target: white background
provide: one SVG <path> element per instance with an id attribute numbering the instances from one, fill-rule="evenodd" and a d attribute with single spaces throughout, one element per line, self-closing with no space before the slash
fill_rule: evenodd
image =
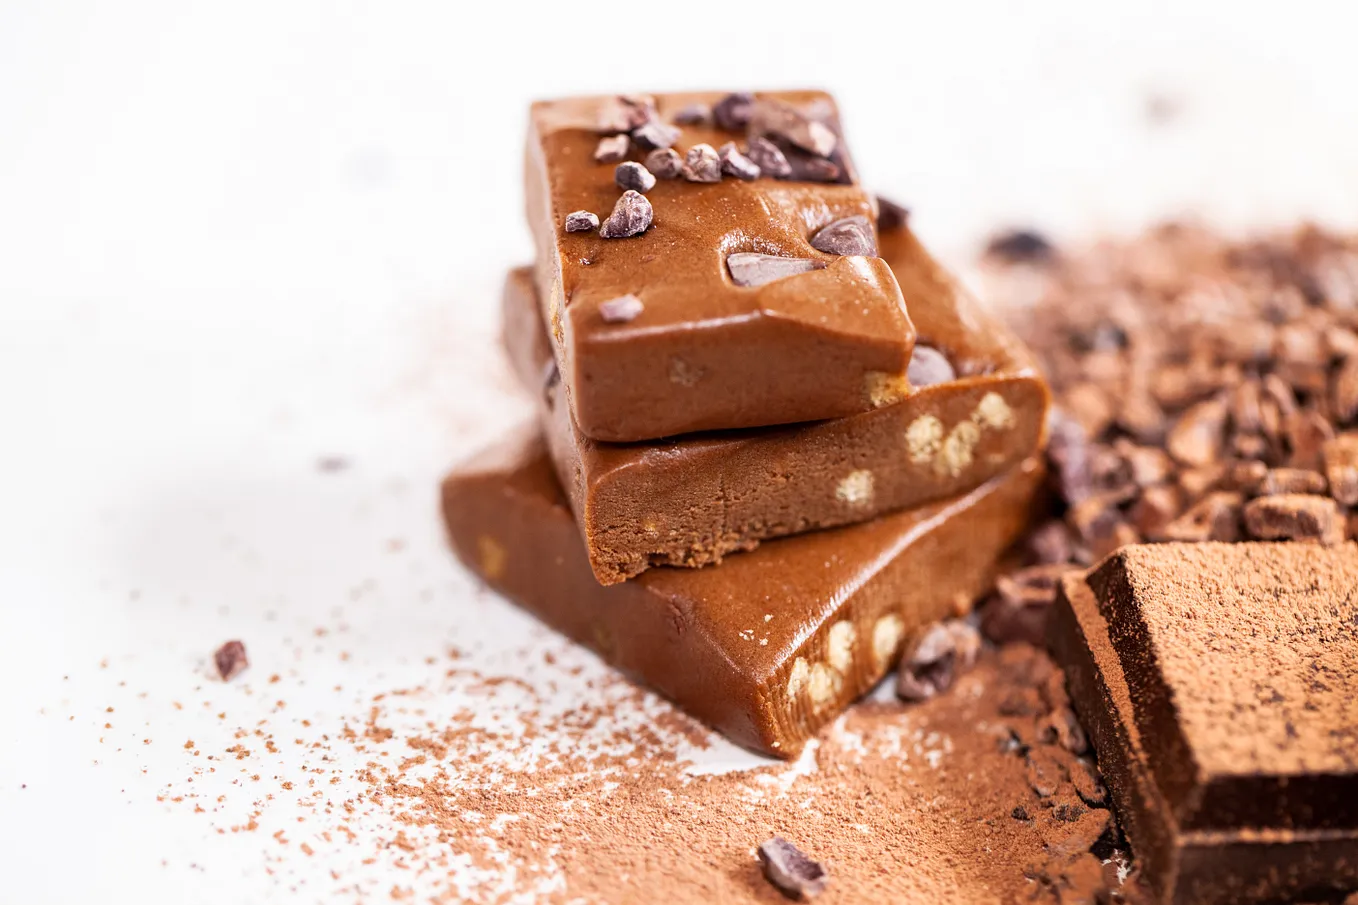
<path id="1" fill-rule="evenodd" d="M 261 871 L 261 839 L 210 835 L 205 821 L 155 802 L 156 792 L 187 774 L 183 740 L 222 731 L 208 715 L 170 704 L 211 698 L 244 723 L 266 702 L 206 678 L 206 656 L 225 637 L 245 637 L 261 677 L 281 671 L 292 713 L 349 714 L 362 695 L 443 674 L 424 662 L 456 643 L 486 667 L 514 671 L 514 654 L 556 641 L 507 606 L 477 592 L 445 553 L 433 506 L 437 479 L 451 462 L 525 414 L 494 344 L 495 296 L 504 270 L 529 256 L 518 181 L 526 102 L 535 97 L 621 89 L 824 86 L 838 93 L 864 178 L 913 208 L 918 231 L 953 264 L 965 267 L 985 233 L 1000 224 L 1037 225 L 1068 241 L 1188 211 L 1234 230 L 1291 222 L 1304 215 L 1351 226 L 1358 222 L 1358 61 L 1350 3 L 668 3 L 20 3 L 0 1 L 0 902 L 282 902 L 300 877 L 307 899 L 327 900 L 323 864 L 292 866 L 286 883 Z M 344 456 L 346 471 L 319 473 L 323 456 Z"/>

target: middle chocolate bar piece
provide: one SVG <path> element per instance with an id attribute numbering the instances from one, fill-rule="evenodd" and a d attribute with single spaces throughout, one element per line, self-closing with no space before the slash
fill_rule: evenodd
<path id="1" fill-rule="evenodd" d="M 859 185 L 843 139 L 834 102 L 821 91 L 790 91 L 732 97 L 714 93 L 578 98 L 536 103 L 532 108 L 526 172 L 527 217 L 535 239 L 543 317 L 550 323 L 568 403 L 584 435 L 606 442 L 633 442 L 698 431 L 791 423 L 862 412 L 900 397 L 914 334 L 900 288 L 874 248 L 874 199 Z"/>
<path id="2" fill-rule="evenodd" d="M 698 566 L 719 562 L 727 552 L 753 549 L 761 540 L 857 522 L 968 490 L 1018 464 L 1041 448 L 1049 395 L 1029 353 L 1015 336 L 983 311 L 929 255 L 907 228 L 883 231 L 881 251 L 912 300 L 912 313 L 922 335 L 916 358 L 929 360 L 913 378 L 917 388 L 903 400 L 869 413 L 807 424 L 696 435 L 648 444 L 609 444 L 590 440 L 572 419 L 540 320 L 530 271 L 512 271 L 504 295 L 504 338 L 517 373 L 539 396 L 550 451 L 585 538 L 591 565 L 601 584 L 618 583 L 655 565 Z"/>

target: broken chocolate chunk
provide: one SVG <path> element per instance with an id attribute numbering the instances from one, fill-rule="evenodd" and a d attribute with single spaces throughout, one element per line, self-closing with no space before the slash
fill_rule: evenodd
<path id="1" fill-rule="evenodd" d="M 723 173 L 747 181 L 759 178 L 761 172 L 759 167 L 746 156 L 740 152 L 734 142 L 728 142 L 719 149 L 718 153 Z"/>
<path id="2" fill-rule="evenodd" d="M 634 143 L 642 150 L 650 150 L 670 148 L 677 142 L 680 136 L 680 129 L 657 121 L 652 121 L 632 131 L 631 136 Z"/>
<path id="3" fill-rule="evenodd" d="M 852 255 L 877 256 L 877 247 L 872 224 L 865 215 L 854 215 L 833 222 L 819 230 L 811 240 L 812 247 L 825 253 L 845 256 Z"/>
<path id="4" fill-rule="evenodd" d="M 762 175 L 777 179 L 785 179 L 792 175 L 792 168 L 783 152 L 774 143 L 763 137 L 757 136 L 749 139 L 745 156 L 760 169 Z"/>
<path id="5" fill-rule="evenodd" d="M 949 689 L 957 676 L 974 665 L 981 646 L 980 634 L 969 623 L 959 620 L 948 620 L 937 623 L 928 629 L 902 659 L 898 675 L 897 694 L 903 701 L 916 702 L 929 699 Z"/>
<path id="6" fill-rule="evenodd" d="M 894 230 L 905 227 L 909 219 L 909 209 L 878 194 L 877 199 L 878 209 L 877 226 L 879 231 Z"/>
<path id="7" fill-rule="evenodd" d="M 644 310 L 644 305 L 638 297 L 632 294 L 628 294 L 599 303 L 598 309 L 601 317 L 606 323 L 624 323 L 632 321 Z"/>
<path id="8" fill-rule="evenodd" d="M 749 127 L 752 135 L 772 135 L 783 139 L 796 147 L 821 158 L 827 158 L 834 152 L 839 140 L 832 129 L 824 123 L 810 117 L 800 110 L 785 102 L 769 98 L 762 98 L 754 102 L 749 122 Z"/>
<path id="9" fill-rule="evenodd" d="M 565 231 L 570 233 L 591 231 L 599 227 L 600 222 L 597 215 L 589 211 L 581 210 L 569 213 L 565 219 Z"/>
<path id="10" fill-rule="evenodd" d="M 711 145 L 704 143 L 699 143 L 690 148 L 686 154 L 683 172 L 684 177 L 689 181 L 703 183 L 720 183 L 722 175 L 722 166 L 720 158 L 717 152 Z"/>
<path id="11" fill-rule="evenodd" d="M 693 103 L 684 106 L 673 115 L 673 122 L 678 125 L 704 125 L 712 119 L 712 110 L 709 106 L 698 103 Z"/>
<path id="12" fill-rule="evenodd" d="M 795 180 L 832 183 L 840 181 L 842 170 L 834 161 L 814 156 L 793 148 L 785 152 L 791 171 L 790 178 Z"/>
<path id="13" fill-rule="evenodd" d="M 219 675 L 223 681 L 230 681 L 249 666 L 249 662 L 243 642 L 236 640 L 232 640 L 227 642 L 215 651 L 214 656 L 215 665 Z"/>
<path id="14" fill-rule="evenodd" d="M 620 197 L 608 219 L 604 221 L 600 229 L 600 236 L 605 239 L 631 237 L 644 233 L 653 223 L 653 209 L 649 201 L 641 193 L 629 189 Z"/>
<path id="15" fill-rule="evenodd" d="M 719 128 L 730 131 L 741 131 L 749 124 L 751 117 L 754 100 L 753 95 L 747 92 L 739 92 L 726 95 L 713 107 L 711 112 L 714 121 Z"/>
<path id="16" fill-rule="evenodd" d="M 677 152 L 672 149 L 667 148 L 654 150 L 647 155 L 645 162 L 646 169 L 659 179 L 675 179 L 683 172 L 683 160 Z"/>
<path id="17" fill-rule="evenodd" d="M 823 866 L 810 858 L 788 841 L 780 837 L 774 837 L 758 846 L 758 858 L 766 878 L 785 895 L 792 899 L 803 900 L 819 895 L 825 888 L 828 878 Z"/>
<path id="18" fill-rule="evenodd" d="M 956 379 L 955 370 L 944 354 L 934 348 L 916 343 L 907 371 L 908 382 L 915 387 L 924 387 L 949 382 Z"/>
<path id="19" fill-rule="evenodd" d="M 819 269 L 824 266 L 821 262 L 811 259 L 742 252 L 728 255 L 727 264 L 732 280 L 737 286 L 748 287 L 762 286 L 773 281 Z"/>
<path id="20" fill-rule="evenodd" d="M 1007 263 L 1046 263 L 1053 257 L 1054 248 L 1046 238 L 1034 230 L 1021 229 L 1005 232 L 993 237 L 987 245 L 986 254 Z"/>
<path id="21" fill-rule="evenodd" d="M 615 172 L 615 185 L 625 190 L 632 190 L 643 193 L 647 192 L 656 185 L 656 177 L 647 168 L 634 161 L 627 161 L 617 165 Z"/>
<path id="22" fill-rule="evenodd" d="M 1340 543 L 1344 538 L 1344 524 L 1335 501 L 1331 498 L 1306 494 L 1280 494 L 1256 498 L 1245 506 L 1243 513 L 1246 529 L 1252 537 L 1264 540 L 1297 540 L 1314 541 L 1328 546 Z"/>
<path id="23" fill-rule="evenodd" d="M 594 153 L 594 160 L 601 163 L 616 162 L 625 158 L 629 148 L 629 139 L 627 135 L 621 134 L 603 138 L 599 140 Z"/>

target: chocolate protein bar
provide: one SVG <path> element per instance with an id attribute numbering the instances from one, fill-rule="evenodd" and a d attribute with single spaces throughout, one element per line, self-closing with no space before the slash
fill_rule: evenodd
<path id="1" fill-rule="evenodd" d="M 537 251 L 537 285 L 569 406 L 583 435 L 602 441 L 631 442 L 701 431 L 799 422 L 863 412 L 900 397 L 915 334 L 904 301 L 888 266 L 875 254 L 875 200 L 858 185 L 831 97 L 819 91 L 729 95 L 709 93 L 567 99 L 533 104 L 526 159 L 527 213 Z"/>
<path id="2" fill-rule="evenodd" d="M 1089 573 L 1064 578 L 1050 627 L 1053 650 L 1066 671 L 1073 702 L 1092 735 L 1100 765 L 1143 876 L 1167 903 L 1239 903 L 1325 896 L 1358 885 L 1358 822 L 1354 818 L 1358 681 L 1358 546 L 1329 550 L 1305 544 L 1203 544 L 1126 546 Z M 1184 760 L 1165 761 L 1170 750 Z"/>
<path id="3" fill-rule="evenodd" d="M 872 412 L 808 424 L 703 434 L 646 444 L 612 444 L 593 441 L 572 420 L 545 333 L 538 327 L 533 283 L 526 268 L 509 274 L 504 293 L 504 340 L 517 373 L 539 396 L 548 444 L 587 543 L 591 564 L 600 583 L 616 583 L 656 565 L 700 566 L 721 561 L 726 553 L 754 548 L 761 540 L 872 519 L 883 513 L 960 493 L 1006 471 L 1041 448 L 1049 396 L 1028 351 L 1008 330 L 989 316 L 935 261 L 903 225 L 881 234 L 882 253 L 910 298 L 922 339 L 911 365 L 913 390 L 904 400 Z"/>
<path id="4" fill-rule="evenodd" d="M 454 550 L 469 568 L 497 590 L 560 631 L 673 700 L 682 708 L 738 743 L 757 751 L 788 758 L 846 705 L 869 689 L 892 667 L 904 637 L 967 606 L 989 586 L 997 558 L 1022 530 L 1043 469 L 1034 458 L 968 493 L 861 525 L 778 540 L 714 568 L 695 570 L 656 569 L 628 583 L 606 588 L 595 581 L 577 528 L 537 430 L 522 430 L 452 473 L 443 484 L 443 509 Z"/>

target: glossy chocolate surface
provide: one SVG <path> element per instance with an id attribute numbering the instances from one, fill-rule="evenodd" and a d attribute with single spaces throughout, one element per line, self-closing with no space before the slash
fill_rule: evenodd
<path id="1" fill-rule="evenodd" d="M 700 431 L 800 422 L 868 411 L 883 401 L 872 389 L 905 372 L 915 334 L 891 269 L 878 257 L 826 255 L 809 244 L 816 231 L 846 217 L 875 215 L 875 200 L 859 186 L 841 139 L 834 158 L 847 180 L 841 185 L 761 177 L 750 182 L 730 177 L 705 185 L 682 178 L 662 179 L 645 196 L 654 208 L 653 225 L 639 236 L 605 240 L 597 231 L 565 232 L 565 217 L 582 209 L 606 219 L 621 193 L 614 181 L 614 164 L 594 161 L 600 111 L 615 99 L 600 97 L 541 102 L 532 107 L 526 166 L 527 212 L 537 251 L 537 285 L 570 405 L 583 435 L 604 441 L 631 442 Z M 755 287 L 739 287 L 731 281 L 726 258 L 742 251 L 815 259 L 818 269 Z M 839 133 L 838 114 L 831 98 L 820 91 L 767 93 L 817 117 Z M 717 148 L 733 140 L 743 147 L 746 135 L 702 124 L 680 126 L 679 154 L 702 142 Z M 601 318 L 599 305 L 629 293 L 641 299 L 645 311 L 624 325 Z M 660 118 L 668 123 L 686 105 L 717 103 L 720 93 L 656 95 Z M 634 143 L 628 159 L 643 161 L 647 153 Z"/>
<path id="2" fill-rule="evenodd" d="M 862 521 L 881 514 L 965 491 L 1010 468 L 1041 448 L 1049 395 L 1026 348 L 974 300 L 933 259 L 904 226 L 881 234 L 881 250 L 910 299 L 923 342 L 945 354 L 957 373 L 956 380 L 918 389 L 901 401 L 868 413 L 808 424 L 704 434 L 645 444 L 610 444 L 593 441 L 571 421 L 544 331 L 534 329 L 537 312 L 532 280 L 525 269 L 509 274 L 503 304 L 505 342 L 519 377 L 539 395 L 549 447 L 589 546 L 591 562 L 601 583 L 615 583 L 655 565 L 700 566 L 720 561 L 729 552 L 752 549 L 765 539 Z"/>
<path id="3" fill-rule="evenodd" d="M 846 705 L 872 687 L 892 666 L 904 637 L 967 606 L 990 585 L 997 557 L 1021 532 L 1043 471 L 1034 459 L 966 494 L 856 526 L 779 540 L 713 568 L 696 570 L 657 569 L 622 585 L 603 587 L 594 580 L 578 530 L 537 431 L 524 430 L 455 471 L 443 485 L 443 509 L 454 550 L 468 567 L 496 589 L 549 624 L 675 701 L 682 708 L 745 747 L 788 758 Z"/>
<path id="4" fill-rule="evenodd" d="M 1142 876 L 1164 902 L 1179 905 L 1235 905 L 1333 896 L 1336 890 L 1358 885 L 1358 828 L 1293 828 L 1270 825 L 1184 828 L 1176 816 L 1174 803 L 1165 797 L 1148 763 L 1147 744 L 1154 741 L 1138 726 L 1131 689 L 1097 596 L 1082 574 L 1072 574 L 1064 578 L 1050 625 L 1053 654 L 1066 672 L 1071 698 L 1097 750 L 1100 771 L 1109 789 Z"/>

